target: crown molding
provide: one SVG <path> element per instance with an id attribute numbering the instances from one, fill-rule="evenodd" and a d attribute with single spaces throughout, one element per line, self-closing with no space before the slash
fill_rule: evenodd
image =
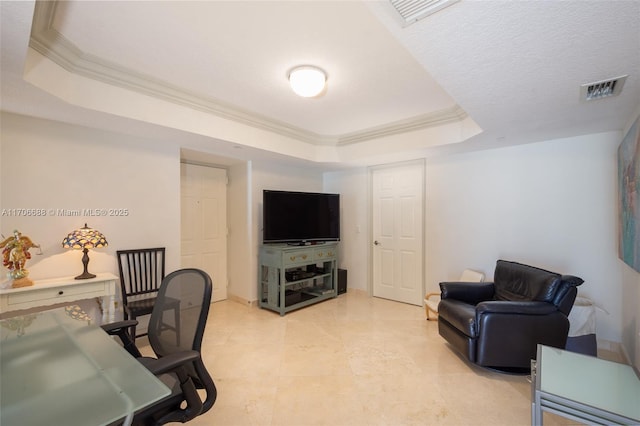
<path id="1" fill-rule="evenodd" d="M 457 105 L 450 108 L 387 124 L 360 131 L 338 136 L 338 145 L 342 146 L 393 135 L 405 133 L 464 120 L 467 116 L 467 113 Z"/>
<path id="2" fill-rule="evenodd" d="M 29 46 L 42 55 L 71 73 L 136 92 L 158 99 L 194 109 L 256 128 L 272 132 L 304 142 L 316 145 L 338 146 L 358 143 L 377 138 L 399 134 L 463 120 L 467 117 L 467 113 L 458 106 L 376 127 L 341 135 L 322 135 L 233 106 L 220 100 L 203 96 L 142 73 L 137 72 L 83 51 L 52 26 L 59 1 L 48 1 L 36 0 Z"/>

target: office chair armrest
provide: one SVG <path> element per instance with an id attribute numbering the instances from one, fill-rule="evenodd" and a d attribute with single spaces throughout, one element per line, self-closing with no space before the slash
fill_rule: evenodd
<path id="1" fill-rule="evenodd" d="M 101 325 L 101 328 L 111 335 L 118 335 L 121 329 L 125 330 L 133 326 L 138 325 L 138 320 L 122 320 L 124 321 L 119 321 L 107 324 Z"/>
<path id="2" fill-rule="evenodd" d="M 100 327 L 108 334 L 119 338 L 125 350 L 130 353 L 134 357 L 139 359 L 142 355 L 135 345 L 135 340 L 130 337 L 129 328 L 138 324 L 138 320 L 125 320 L 103 325 Z"/>
<path id="3" fill-rule="evenodd" d="M 144 362 L 145 367 L 155 375 L 161 375 L 175 370 L 178 368 L 198 359 L 200 356 L 199 352 L 191 350 L 185 350 L 187 351 L 178 352 L 167 355 L 157 359 L 154 359 L 150 362 Z"/>

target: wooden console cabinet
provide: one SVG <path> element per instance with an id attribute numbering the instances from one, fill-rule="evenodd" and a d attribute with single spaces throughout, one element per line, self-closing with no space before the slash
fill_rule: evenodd
<path id="1" fill-rule="evenodd" d="M 332 298 L 337 297 L 337 260 L 338 256 L 337 241 L 315 245 L 301 246 L 293 246 L 277 244 L 271 245 L 263 245 L 260 250 L 258 299 L 260 307 L 275 311 L 283 315 L 288 312 Z"/>

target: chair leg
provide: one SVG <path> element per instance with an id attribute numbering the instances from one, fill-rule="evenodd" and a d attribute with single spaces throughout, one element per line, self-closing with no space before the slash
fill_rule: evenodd
<path id="1" fill-rule="evenodd" d="M 130 330 L 131 341 L 135 344 L 136 336 L 136 327 L 135 325 L 131 327 Z M 136 320 L 136 316 L 133 316 L 132 314 L 131 318 L 132 320 Z"/>
<path id="2" fill-rule="evenodd" d="M 429 309 L 429 308 L 425 306 L 427 319 L 428 320 L 434 319 L 437 320 L 437 313 L 434 312 Z"/>

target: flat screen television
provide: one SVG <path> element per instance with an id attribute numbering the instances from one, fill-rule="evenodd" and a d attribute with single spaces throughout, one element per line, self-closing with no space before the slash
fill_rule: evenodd
<path id="1" fill-rule="evenodd" d="M 263 190 L 263 244 L 276 243 L 305 244 L 340 240 L 340 198 L 338 194 L 284 191 L 272 190 Z"/>

